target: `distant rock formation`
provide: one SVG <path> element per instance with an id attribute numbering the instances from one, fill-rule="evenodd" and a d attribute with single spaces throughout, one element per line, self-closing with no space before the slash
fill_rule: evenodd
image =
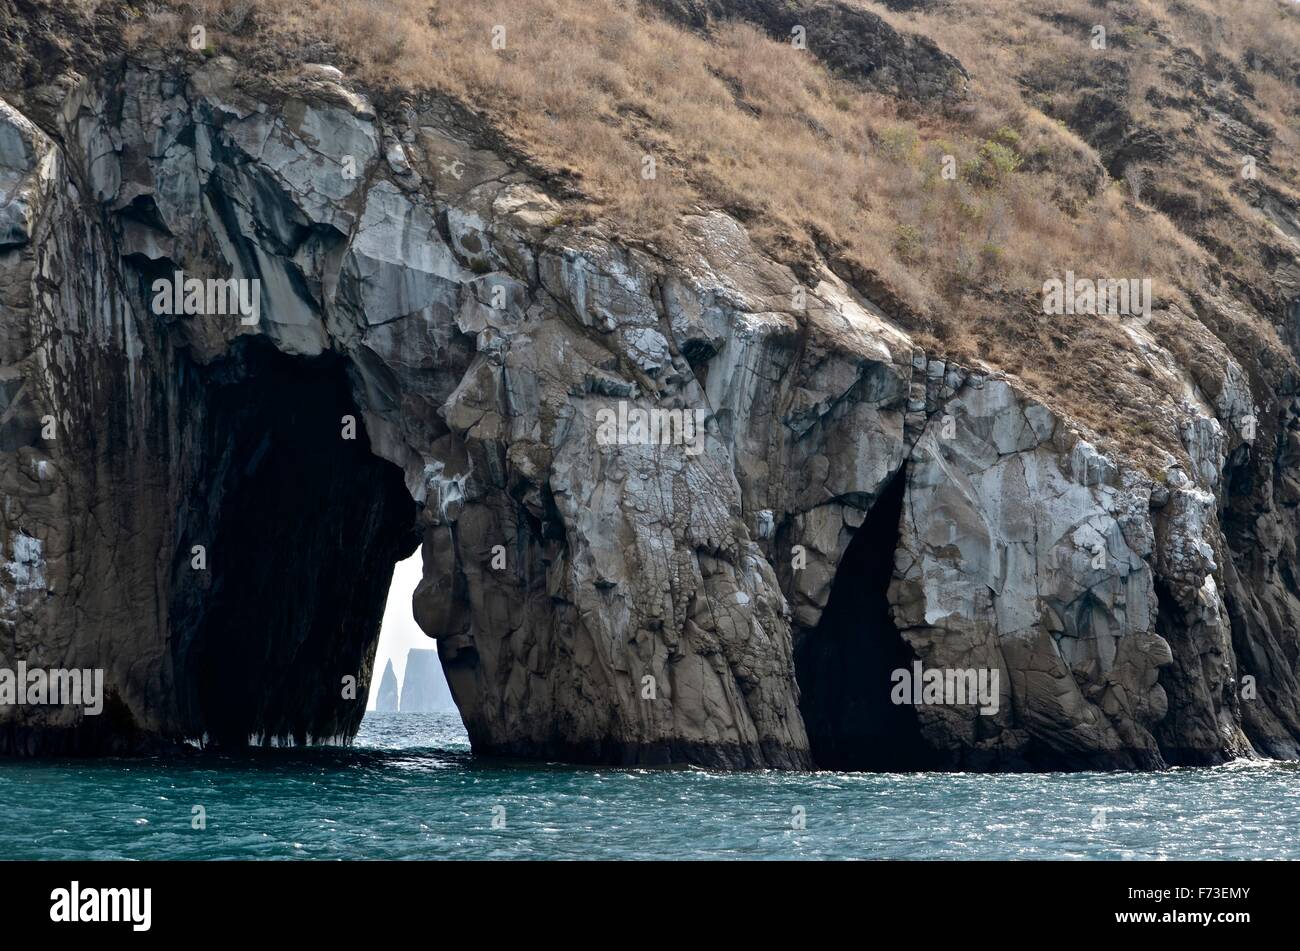
<path id="1" fill-rule="evenodd" d="M 376 707 L 376 712 L 397 712 L 399 708 L 399 700 L 397 680 L 390 657 L 387 663 L 382 677 Z"/>
<path id="2" fill-rule="evenodd" d="M 454 712 L 456 708 L 438 656 L 437 649 L 410 649 L 408 653 L 400 700 L 400 711 L 418 713 Z"/>

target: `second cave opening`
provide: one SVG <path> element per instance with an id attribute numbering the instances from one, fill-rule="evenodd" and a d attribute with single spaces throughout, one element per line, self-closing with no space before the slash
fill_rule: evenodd
<path id="1" fill-rule="evenodd" d="M 800 707 L 808 734 L 812 757 L 817 768 L 841 771 L 904 771 L 937 768 L 937 757 L 922 738 L 914 707 L 891 702 L 892 671 L 910 667 L 915 657 L 892 621 L 888 597 L 906 485 L 905 471 L 899 471 L 879 496 L 855 533 L 837 568 L 828 602 L 817 626 L 799 636 L 795 651 L 796 673 L 801 694 Z"/>

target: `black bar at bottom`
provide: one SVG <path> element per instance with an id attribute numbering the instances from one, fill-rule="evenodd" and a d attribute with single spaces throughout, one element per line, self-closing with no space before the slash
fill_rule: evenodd
<path id="1" fill-rule="evenodd" d="M 648 862 L 638 863 L 242 862 L 192 863 L 0 862 L 3 925 L 10 936 L 36 931 L 57 935 L 220 939 L 265 934 L 268 928 L 300 938 L 340 939 L 350 935 L 387 940 L 414 926 L 429 940 L 453 940 L 461 927 L 475 921 L 474 931 L 497 940 L 512 934 L 534 937 L 609 928 L 623 934 L 701 934 L 720 929 L 732 939 L 754 927 L 761 933 L 778 920 L 823 926 L 837 917 L 868 935 L 876 925 L 911 929 L 920 926 L 930 936 L 970 934 L 976 928 L 1018 929 L 1042 924 L 1083 938 L 1099 932 L 1202 933 L 1231 938 L 1259 925 L 1277 927 L 1293 920 L 1295 868 L 1288 863 L 1130 862 L 1115 863 L 1011 862 L 785 863 Z M 117 916 L 117 921 L 70 920 Z"/>

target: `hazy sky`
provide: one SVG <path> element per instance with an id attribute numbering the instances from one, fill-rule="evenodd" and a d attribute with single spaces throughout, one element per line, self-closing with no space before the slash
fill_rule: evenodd
<path id="1" fill-rule="evenodd" d="M 424 635 L 414 620 L 411 603 L 412 595 L 422 576 L 421 556 L 418 548 L 410 558 L 396 565 L 386 604 L 367 706 L 368 711 L 376 707 L 379 686 L 387 660 L 391 657 L 399 688 L 403 682 L 407 653 L 410 648 L 436 648 L 436 641 Z"/>

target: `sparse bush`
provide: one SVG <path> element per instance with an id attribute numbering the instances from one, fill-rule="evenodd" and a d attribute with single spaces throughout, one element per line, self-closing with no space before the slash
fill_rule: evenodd
<path id="1" fill-rule="evenodd" d="M 917 147 L 919 138 L 916 129 L 908 126 L 899 126 L 886 129 L 880 136 L 880 143 L 879 147 L 882 154 L 891 159 L 902 161 L 909 161 L 914 157 Z"/>
<path id="2" fill-rule="evenodd" d="M 993 242 L 985 242 L 980 249 L 979 255 L 982 269 L 987 272 L 994 272 L 1000 270 L 1004 259 L 1004 252 L 1001 246 Z"/>
<path id="3" fill-rule="evenodd" d="M 1021 144 L 1021 136 L 1016 130 L 1008 126 L 1002 126 L 990 137 L 990 141 L 1004 146 L 1018 152 Z"/>
<path id="4" fill-rule="evenodd" d="M 906 224 L 900 224 L 896 230 L 894 245 L 894 250 L 901 260 L 910 262 L 916 260 L 920 255 L 922 248 L 922 234 L 916 227 Z"/>
<path id="5" fill-rule="evenodd" d="M 1124 169 L 1123 177 L 1127 188 L 1134 202 L 1140 202 L 1143 188 L 1146 182 L 1146 172 L 1142 167 L 1135 164 L 1130 164 Z"/>
<path id="6" fill-rule="evenodd" d="M 1001 185 L 1020 167 L 1022 161 L 1019 155 L 1005 145 L 997 141 L 989 140 L 984 143 L 975 157 L 967 161 L 962 167 L 963 175 L 969 182 L 989 188 Z"/>
<path id="7" fill-rule="evenodd" d="M 223 0 L 215 19 L 219 29 L 231 33 L 237 33 L 251 26 L 251 18 L 256 8 L 255 0 Z"/>

